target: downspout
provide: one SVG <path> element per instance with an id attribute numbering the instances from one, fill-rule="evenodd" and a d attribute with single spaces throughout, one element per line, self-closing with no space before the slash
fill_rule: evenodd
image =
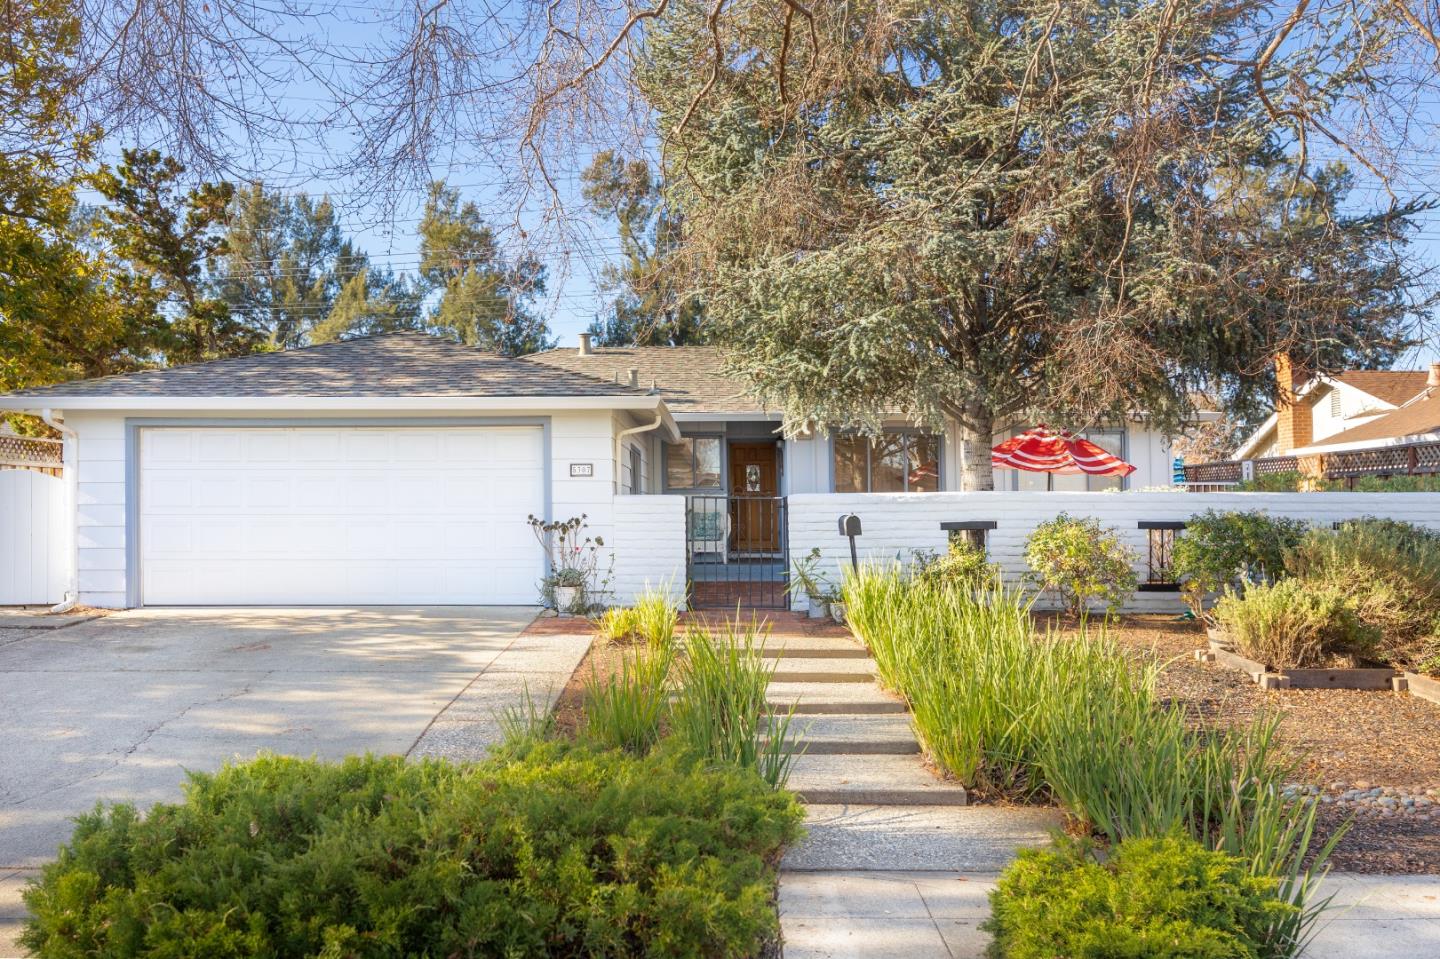
<path id="1" fill-rule="evenodd" d="M 624 448 L 624 441 L 627 437 L 641 433 L 655 430 L 663 424 L 664 418 L 663 413 L 657 412 L 654 422 L 625 430 L 616 434 L 613 461 L 613 481 L 615 492 L 619 494 L 619 478 L 621 474 L 621 458 Z"/>
<path id="2" fill-rule="evenodd" d="M 68 450 L 70 455 L 63 457 L 63 466 L 70 517 L 68 524 L 68 553 L 67 588 L 62 602 L 52 607 L 51 613 L 66 613 L 79 604 L 78 583 L 78 435 L 74 430 L 55 418 L 53 409 L 46 408 L 39 411 L 39 416 L 44 423 L 61 434 L 63 441 L 62 451 Z"/>

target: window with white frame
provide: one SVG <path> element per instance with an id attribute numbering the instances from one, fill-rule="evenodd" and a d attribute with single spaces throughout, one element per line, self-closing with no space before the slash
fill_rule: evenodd
<path id="1" fill-rule="evenodd" d="M 886 430 L 878 437 L 855 433 L 838 433 L 833 436 L 834 491 L 838 493 L 855 492 L 937 492 L 939 488 L 940 439 L 936 435 L 914 430 Z"/>

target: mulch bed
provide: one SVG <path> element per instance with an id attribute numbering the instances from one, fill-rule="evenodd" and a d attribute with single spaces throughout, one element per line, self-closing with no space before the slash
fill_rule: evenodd
<path id="1" fill-rule="evenodd" d="M 1160 696 L 1191 709 L 1201 722 L 1243 726 L 1263 710 L 1280 713 L 1280 737 L 1299 757 L 1302 782 L 1318 787 L 1328 801 L 1364 790 L 1390 787 L 1396 796 L 1422 796 L 1426 790 L 1440 791 L 1440 706 L 1406 694 L 1383 691 L 1333 690 L 1264 690 L 1237 671 L 1218 664 L 1197 662 L 1192 655 L 1207 643 L 1200 625 L 1159 615 L 1125 617 L 1110 631 L 1120 643 L 1142 655 L 1154 656 L 1165 665 L 1157 683 Z M 1379 804 L 1378 799 L 1362 808 L 1322 806 L 1321 825 L 1329 833 L 1354 811 L 1354 826 L 1337 848 L 1331 865 L 1347 872 L 1440 873 L 1440 817 Z M 1071 624 L 1053 621 L 1060 629 L 1074 628 Z"/>

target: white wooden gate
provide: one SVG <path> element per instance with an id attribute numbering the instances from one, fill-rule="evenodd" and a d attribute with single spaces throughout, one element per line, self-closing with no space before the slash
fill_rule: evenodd
<path id="1" fill-rule="evenodd" d="M 54 604 L 62 601 L 66 578 L 68 539 L 65 521 L 65 483 L 62 478 L 27 469 L 0 469 L 0 606 Z"/>

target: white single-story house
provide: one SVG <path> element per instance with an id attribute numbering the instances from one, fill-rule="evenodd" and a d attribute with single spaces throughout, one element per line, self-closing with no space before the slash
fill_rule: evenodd
<path id="1" fill-rule="evenodd" d="M 780 417 L 746 396 L 741 384 L 723 374 L 721 353 L 714 347 L 594 349 L 587 342 L 514 360 L 422 334 L 403 333 L 69 383 L 0 397 L 0 409 L 37 413 L 62 432 L 73 517 L 69 599 L 102 608 L 153 605 L 517 604 L 534 602 L 545 561 L 526 518 L 586 516 L 589 534 L 602 536 L 615 564 L 605 588 L 621 597 L 660 580 L 745 584 L 714 589 L 718 602 L 776 603 L 791 557 L 786 498 L 814 494 L 930 494 L 959 491 L 955 430 L 934 433 L 897 421 L 878 442 L 841 429 L 783 436 Z M 1139 422 L 1086 434 L 1138 467 L 1128 479 L 1056 477 L 1057 492 L 1169 485 L 1172 457 L 1165 438 Z M 1045 477 L 999 472 L 996 484 L 1016 492 L 1045 489 Z"/>

